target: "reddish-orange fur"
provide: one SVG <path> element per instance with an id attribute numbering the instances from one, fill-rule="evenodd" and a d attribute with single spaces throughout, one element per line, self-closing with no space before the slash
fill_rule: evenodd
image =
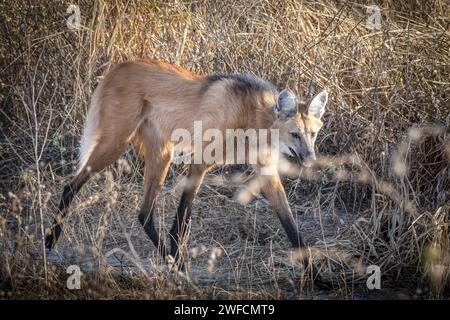
<path id="1" fill-rule="evenodd" d="M 239 89 L 236 85 L 236 81 L 230 78 L 213 81 L 207 77 L 190 72 L 182 68 L 154 60 L 140 60 L 119 64 L 108 73 L 95 91 L 87 120 L 83 137 L 79 171 L 73 180 L 65 189 L 60 208 L 60 216 L 62 217 L 73 196 L 89 178 L 92 173 L 99 172 L 119 158 L 126 149 L 129 142 L 133 142 L 137 147 L 145 162 L 144 198 L 139 214 L 139 219 L 153 242 L 164 257 L 167 252 L 164 242 L 159 239 L 154 223 L 154 206 L 156 198 L 163 184 L 172 159 L 174 142 L 170 140 L 173 130 L 183 128 L 193 134 L 194 121 L 202 121 L 203 129 L 216 128 L 225 133 L 226 129 L 275 128 L 280 130 L 280 140 L 286 145 L 301 150 L 291 136 L 292 129 L 298 131 L 304 137 L 309 149 L 315 140 L 309 136 L 312 131 L 317 132 L 322 125 L 320 118 L 309 115 L 307 109 L 296 112 L 294 116 L 288 119 L 280 119 L 274 111 L 274 107 L 277 103 L 277 93 L 270 90 Z M 179 244 L 185 235 L 186 226 L 189 221 L 192 201 L 206 173 L 213 165 L 201 164 L 192 164 L 188 176 L 189 182 L 184 190 L 176 218 L 171 230 L 172 254 L 178 261 L 181 257 Z M 261 190 L 270 202 L 273 209 L 278 215 L 294 247 L 304 247 L 291 212 L 279 176 L 275 175 L 260 178 Z M 47 239 L 47 244 L 50 248 L 58 237 L 61 228 L 56 221 Z M 270 161 L 259 159 L 261 164 L 267 165 Z M 256 166 L 257 173 L 261 169 Z"/>

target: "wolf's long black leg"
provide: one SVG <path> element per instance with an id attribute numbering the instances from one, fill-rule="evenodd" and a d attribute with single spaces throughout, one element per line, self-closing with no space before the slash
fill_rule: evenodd
<path id="1" fill-rule="evenodd" d="M 143 203 L 140 209 L 138 218 L 144 228 L 144 230 L 158 250 L 162 257 L 166 258 L 167 252 L 164 241 L 160 237 L 156 228 L 155 219 L 154 217 L 156 201 L 158 195 L 162 187 L 168 171 L 171 161 L 171 152 L 161 150 L 159 153 L 157 148 L 156 150 L 148 151 L 145 157 L 144 198 Z"/>
<path id="2" fill-rule="evenodd" d="M 328 289 L 331 287 L 327 282 L 323 281 L 321 276 L 316 267 L 310 260 L 306 252 L 307 246 L 306 246 L 291 212 L 286 195 L 279 176 L 277 175 L 270 176 L 260 176 L 260 185 L 263 193 L 270 203 L 272 208 L 277 215 L 294 249 L 300 250 L 300 252 L 305 268 L 310 267 L 311 272 L 310 274 L 312 279 L 317 286 L 324 289 Z"/>
<path id="3" fill-rule="evenodd" d="M 191 217 L 192 202 L 203 180 L 205 173 L 212 167 L 209 165 L 194 165 L 196 164 L 190 166 L 185 188 L 182 194 L 179 206 L 170 232 L 171 248 L 171 253 L 170 253 L 179 264 L 180 269 L 183 269 L 184 265 L 182 261 L 180 246 L 185 239 Z"/>
<path id="4" fill-rule="evenodd" d="M 51 250 L 54 246 L 59 238 L 62 230 L 61 225 L 62 220 L 67 214 L 69 206 L 75 195 L 81 188 L 86 182 L 89 178 L 89 172 L 83 168 L 77 175 L 71 182 L 71 183 L 65 186 L 63 192 L 60 202 L 57 215 L 55 218 L 53 223 L 46 235 L 45 244 L 47 249 Z"/>

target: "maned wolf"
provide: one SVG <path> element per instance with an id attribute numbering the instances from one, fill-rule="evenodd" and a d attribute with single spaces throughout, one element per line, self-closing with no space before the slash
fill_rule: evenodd
<path id="1" fill-rule="evenodd" d="M 327 102 L 327 93 L 323 90 L 306 105 L 298 103 L 294 94 L 286 89 L 279 92 L 272 84 L 251 75 L 203 76 L 195 74 L 176 66 L 153 60 L 140 60 L 120 64 L 109 72 L 94 92 L 85 125 L 81 144 L 79 169 L 74 178 L 64 189 L 57 216 L 51 229 L 47 231 L 46 246 L 51 250 L 61 233 L 61 222 L 73 197 L 88 180 L 92 174 L 99 172 L 119 158 L 130 142 L 134 143 L 145 162 L 144 198 L 138 217 L 148 235 L 163 257 L 167 256 L 168 252 L 155 227 L 154 208 L 155 200 L 163 184 L 173 157 L 175 143 L 171 138 L 173 131 L 182 128 L 193 134 L 194 122 L 201 121 L 203 130 L 213 128 L 224 132 L 229 129 L 277 129 L 279 140 L 279 154 L 286 155 L 307 167 L 315 160 L 314 145 L 317 133 L 322 127 L 321 119 Z M 267 198 L 282 224 L 293 247 L 300 249 L 305 248 L 305 244 L 299 232 L 277 171 L 268 174 L 261 174 L 262 169 L 274 165 L 275 155 L 270 152 L 258 153 L 257 163 L 252 164 L 259 175 L 260 191 Z M 190 165 L 187 180 L 170 234 L 171 246 L 170 255 L 183 267 L 182 255 L 179 246 L 184 238 L 190 219 L 192 202 L 207 171 L 222 161 L 214 163 L 195 163 Z M 321 281 L 318 272 L 305 253 L 303 257 L 304 266 L 311 266 L 311 275 L 316 281 Z"/>

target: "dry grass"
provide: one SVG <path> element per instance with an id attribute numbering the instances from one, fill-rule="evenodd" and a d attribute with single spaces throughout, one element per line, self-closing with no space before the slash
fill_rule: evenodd
<path id="1" fill-rule="evenodd" d="M 70 32 L 65 23 L 69 1 L 33 1 L 0 3 L 0 129 L 0 298 L 299 298 L 448 298 L 449 273 L 450 107 L 449 9 L 445 1 L 375 1 L 382 11 L 382 30 L 371 30 L 364 27 L 368 15 L 364 5 L 356 2 L 234 1 L 157 2 L 153 1 L 75 1 L 81 9 L 82 29 Z M 53 217 L 62 187 L 74 170 L 82 124 L 92 92 L 104 72 L 119 61 L 146 57 L 161 59 L 204 74 L 248 72 L 293 89 L 301 96 L 308 97 L 326 87 L 331 99 L 317 147 L 324 156 L 316 169 L 284 180 L 291 206 L 323 272 L 334 284 L 335 290 L 325 293 L 312 290 L 301 266 L 291 257 L 284 232 L 264 199 L 259 198 L 244 206 L 232 200 L 245 181 L 233 178 L 241 167 L 228 167 L 217 170 L 209 175 L 196 201 L 189 245 L 191 249 L 188 274 L 172 274 L 159 260 L 135 217 L 141 199 L 142 171 L 134 152 L 130 150 L 119 163 L 89 182 L 74 202 L 58 247 L 59 257 L 42 255 L 42 233 Z M 158 217 L 167 231 L 179 198 L 179 184 L 185 168 L 173 165 L 159 201 Z M 65 264 L 78 263 L 87 271 L 80 292 L 65 289 Z M 365 290 L 365 265 L 378 264 L 382 271 L 382 292 L 375 293 Z"/>

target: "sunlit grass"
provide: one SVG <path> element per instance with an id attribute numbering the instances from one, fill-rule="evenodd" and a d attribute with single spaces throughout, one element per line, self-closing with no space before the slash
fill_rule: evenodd
<path id="1" fill-rule="evenodd" d="M 448 298 L 449 267 L 450 153 L 448 5 L 443 1 L 386 1 L 381 3 L 382 30 L 366 29 L 366 6 L 353 2 L 344 3 L 284 1 L 229 1 L 167 2 L 127 1 L 79 1 L 82 28 L 73 32 L 66 27 L 68 1 L 41 1 L 0 3 L 0 19 L 5 24 L 0 34 L 0 298 L 118 298 L 167 299 L 180 298 L 287 299 L 310 298 Z M 61 257 L 48 256 L 47 264 L 43 261 L 42 230 L 52 222 L 63 186 L 74 173 L 83 121 L 93 89 L 112 65 L 123 60 L 154 57 L 203 74 L 250 72 L 294 91 L 305 100 L 325 88 L 331 98 L 317 142 L 320 158 L 312 170 L 284 166 L 286 193 L 300 229 L 312 248 L 306 252 L 291 252 L 282 227 L 261 195 L 251 170 L 240 166 L 225 167 L 208 174 L 194 204 L 193 217 L 186 254 L 189 268 L 185 274 L 171 272 L 171 266 L 160 259 L 136 218 L 142 195 L 142 165 L 131 148 L 113 167 L 91 179 L 73 203 L 56 251 Z M 173 165 L 158 203 L 158 222 L 166 239 L 180 196 L 186 167 Z M 311 254 L 324 274 L 334 285 L 334 291 L 323 293 L 312 286 L 299 260 L 299 254 Z M 72 262 L 83 266 L 85 272 L 81 291 L 67 290 L 65 267 Z M 366 268 L 373 263 L 382 269 L 382 293 L 372 293 L 366 289 Z"/>

